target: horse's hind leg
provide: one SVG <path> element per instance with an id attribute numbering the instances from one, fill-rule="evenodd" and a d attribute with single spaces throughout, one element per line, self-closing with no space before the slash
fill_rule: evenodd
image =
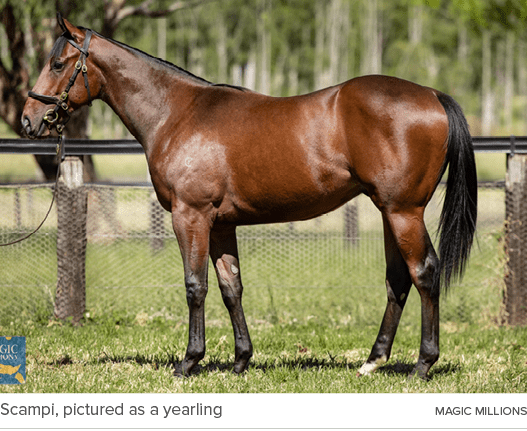
<path id="1" fill-rule="evenodd" d="M 387 220 L 383 215 L 384 239 L 385 246 L 386 270 L 387 305 L 378 335 L 367 362 L 359 370 L 358 375 L 365 375 L 370 374 L 389 359 L 394 339 L 397 329 L 408 295 L 412 283 L 407 264 L 401 254 L 391 229 Z"/>
<path id="2" fill-rule="evenodd" d="M 424 208 L 416 208 L 406 211 L 386 213 L 385 217 L 390 227 L 398 247 L 407 265 L 412 282 L 416 286 L 421 298 L 421 343 L 418 361 L 411 375 L 417 374 L 422 378 L 426 378 L 429 369 L 437 360 L 439 356 L 439 298 L 440 294 L 439 275 L 439 262 L 425 227 L 423 218 Z"/>
<path id="3" fill-rule="evenodd" d="M 236 237 L 235 226 L 222 229 L 214 229 L 211 233 L 210 252 L 212 260 L 214 264 L 223 300 L 229 312 L 233 327 L 235 342 L 235 356 L 234 371 L 237 373 L 244 371 L 252 355 L 253 349 L 248 330 L 241 302 L 243 289 L 241 279 Z"/>

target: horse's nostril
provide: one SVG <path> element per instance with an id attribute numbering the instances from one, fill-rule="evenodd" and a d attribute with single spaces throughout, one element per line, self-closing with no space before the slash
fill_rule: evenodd
<path id="1" fill-rule="evenodd" d="M 31 122 L 27 116 L 23 118 L 22 123 L 23 129 L 27 135 L 30 135 L 31 133 Z"/>

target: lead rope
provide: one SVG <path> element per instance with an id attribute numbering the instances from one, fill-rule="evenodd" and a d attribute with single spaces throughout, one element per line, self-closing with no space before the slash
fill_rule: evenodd
<path id="1" fill-rule="evenodd" d="M 55 201 L 58 190 L 58 186 L 60 174 L 60 168 L 61 164 L 64 154 L 64 147 L 62 134 L 59 134 L 57 146 L 57 155 L 59 158 L 55 183 L 52 200 L 49 208 L 44 218 L 37 228 L 25 236 L 16 240 L 6 243 L 0 244 L 0 247 L 12 245 L 23 241 L 29 238 L 37 232 L 43 225 L 47 219 L 52 209 L 53 205 Z"/>

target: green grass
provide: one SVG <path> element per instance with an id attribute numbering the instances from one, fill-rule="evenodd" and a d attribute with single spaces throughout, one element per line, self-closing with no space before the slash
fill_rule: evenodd
<path id="1" fill-rule="evenodd" d="M 442 356 L 430 373 L 430 381 L 411 380 L 407 379 L 418 354 L 419 330 L 417 323 L 403 323 L 396 340 L 391 360 L 371 377 L 357 378 L 355 373 L 366 358 L 377 331 L 376 325 L 353 326 L 348 324 L 325 325 L 315 321 L 251 325 L 255 354 L 248 371 L 239 376 L 232 373 L 233 345 L 231 329 L 227 324 L 209 324 L 207 328 L 207 354 L 195 375 L 185 379 L 173 377 L 173 363 L 180 361 L 186 347 L 187 327 L 183 322 L 170 322 L 159 319 L 147 323 L 121 324 L 114 321 L 87 321 L 81 328 L 52 321 L 49 326 L 29 324 L 2 329 L 27 337 L 27 383 L 19 386 L 0 386 L 1 392 L 127 392 L 154 393 L 162 392 L 227 393 L 353 393 L 362 392 L 397 393 L 411 392 L 484 393 L 522 393 L 527 389 L 527 330 L 493 326 L 483 330 L 479 325 L 451 325 L 442 331 L 441 344 Z"/>
<path id="2" fill-rule="evenodd" d="M 478 181 L 497 181 L 505 179 L 506 167 L 506 160 L 507 156 L 505 154 L 495 153 L 475 153 Z"/>

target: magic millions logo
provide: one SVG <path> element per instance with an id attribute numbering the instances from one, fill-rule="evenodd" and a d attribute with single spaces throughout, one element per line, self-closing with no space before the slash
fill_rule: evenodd
<path id="1" fill-rule="evenodd" d="M 0 384 L 21 384 L 26 382 L 26 342 L 25 337 L 9 337 L 5 336 L 0 338 Z"/>

